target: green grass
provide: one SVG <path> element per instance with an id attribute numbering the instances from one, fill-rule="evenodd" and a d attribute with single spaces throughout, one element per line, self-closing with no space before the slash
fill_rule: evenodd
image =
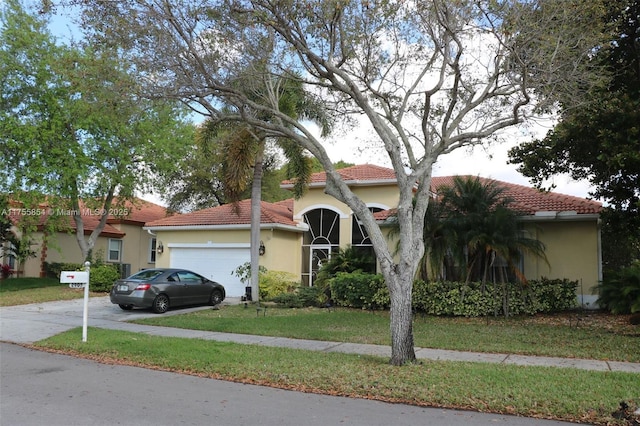
<path id="1" fill-rule="evenodd" d="M 559 317 L 550 324 L 537 322 L 531 317 L 506 319 L 502 318 L 483 319 L 463 318 L 421 317 L 417 316 L 414 323 L 414 340 L 417 347 L 519 354 L 640 362 L 640 331 L 618 323 L 586 324 L 577 327 L 568 323 L 573 316 Z M 339 309 L 330 312 L 325 309 L 267 309 L 267 316 L 257 316 L 254 307 L 226 306 L 219 310 L 205 310 L 188 314 L 139 320 L 143 324 L 211 331 L 345 342 L 390 345 L 389 312 Z M 590 316 L 586 314 L 582 322 L 587 323 Z M 615 320 L 614 316 L 605 316 L 606 319 Z"/>
<path id="2" fill-rule="evenodd" d="M 9 278 L 0 280 L 0 306 L 10 306 L 61 300 L 68 300 L 82 298 L 84 294 L 84 290 L 80 289 L 73 289 L 69 288 L 68 284 L 61 284 L 58 279 L 50 278 Z M 92 295 L 97 295 L 104 296 L 104 293 L 92 293 Z"/>
<path id="3" fill-rule="evenodd" d="M 190 339 L 160 337 L 112 330 L 90 329 L 88 343 L 81 342 L 81 328 L 38 342 L 37 347 L 90 358 L 100 361 L 163 369 L 188 374 L 325 394 L 348 396 L 419 405 L 446 407 L 604 424 L 620 424 L 610 415 L 623 400 L 635 408 L 640 404 L 640 381 L 637 374 L 614 372 L 595 372 L 567 369 L 472 363 L 429 361 L 402 367 L 391 367 L 385 358 L 334 353 L 327 353 Z M 579 327 L 568 326 L 574 316 L 544 316 L 541 324 L 536 318 L 496 319 L 415 318 L 414 329 L 416 346 L 470 350 L 640 361 L 639 332 L 613 317 L 604 317 L 606 321 L 590 321 L 600 316 L 584 316 Z M 239 305 L 175 316 L 157 316 L 142 323 L 205 330 L 351 342 L 389 344 L 389 313 L 339 309 L 331 312 L 318 309 L 267 309 L 267 316 L 257 316 L 255 308 Z M 82 290 L 72 290 L 54 280 L 32 279 L 13 279 L 0 282 L 0 306 L 82 297 Z"/>
<path id="4" fill-rule="evenodd" d="M 201 376 L 317 393 L 355 397 L 428 406 L 448 407 L 604 424 L 614 424 L 611 414 L 622 400 L 633 406 L 640 404 L 640 381 L 637 374 L 613 372 L 593 372 L 571 369 L 434 361 L 400 367 L 391 366 L 385 358 L 334 353 L 326 353 L 191 339 L 161 337 L 118 331 L 89 328 L 87 343 L 81 343 L 81 328 L 38 342 L 38 347 L 84 356 L 101 361 L 145 366 Z"/>

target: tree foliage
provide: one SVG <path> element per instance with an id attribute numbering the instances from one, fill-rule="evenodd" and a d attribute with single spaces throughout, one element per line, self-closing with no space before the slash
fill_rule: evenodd
<path id="1" fill-rule="evenodd" d="M 521 228 L 518 221 L 518 212 L 511 208 L 512 200 L 504 195 L 504 189 L 497 181 L 481 181 L 479 177 L 455 176 L 451 186 L 443 185 L 436 189 L 437 195 L 432 201 L 425 218 L 424 234 L 425 254 L 420 262 L 417 278 L 426 281 L 450 280 L 463 282 L 500 283 L 526 280 L 519 270 L 518 266 L 522 255 L 526 253 L 545 259 L 544 246 L 541 242 L 526 235 Z M 393 229 L 391 235 L 397 236 L 397 229 Z"/>
<path id="2" fill-rule="evenodd" d="M 454 177 L 453 187 L 438 187 L 442 214 L 441 218 L 443 234 L 448 236 L 449 245 L 444 259 L 449 268 L 447 279 L 462 279 L 467 283 L 472 281 L 487 282 L 510 282 L 513 277 L 521 281 L 526 281 L 518 267 L 522 254 L 529 253 L 545 259 L 544 246 L 540 241 L 527 237 L 518 224 L 517 212 L 509 208 L 512 200 L 504 196 L 504 188 L 494 181 L 481 182 L 479 178 L 463 177 Z M 464 277 L 456 277 L 455 264 L 465 265 Z"/>
<path id="3" fill-rule="evenodd" d="M 208 116 L 242 121 L 270 137 L 290 139 L 317 158 L 327 173 L 326 192 L 347 205 L 367 229 L 391 297 L 392 364 L 402 364 L 415 360 L 412 331 L 411 300 L 413 278 L 424 249 L 422 230 L 428 205 L 431 170 L 438 157 L 462 146 L 484 143 L 503 128 L 516 125 L 534 112 L 548 108 L 558 91 L 576 93 L 600 78 L 586 58 L 600 42 L 601 1 L 582 0 L 392 1 L 344 1 L 274 2 L 266 0 L 170 1 L 133 0 L 126 2 L 82 1 L 84 25 L 93 42 L 100 45 L 116 44 L 127 52 L 141 73 L 154 76 L 146 87 L 148 97 L 181 98 Z M 363 116 L 373 129 L 378 146 L 383 147 L 398 179 L 400 243 L 397 257 L 393 256 L 378 225 L 365 203 L 341 180 L 324 146 L 304 122 L 280 110 L 279 93 L 272 91 L 258 101 L 236 85 L 253 69 L 255 81 L 294 74 L 309 91 L 320 98 L 335 120 L 354 120 Z M 232 115 L 221 106 L 235 105 Z"/>
<path id="4" fill-rule="evenodd" d="M 604 212 L 603 241 L 605 269 L 614 270 L 640 257 L 640 0 L 616 0 L 608 2 L 607 17 L 613 36 L 608 46 L 599 51 L 591 61 L 605 68 L 611 78 L 605 86 L 598 86 L 584 94 L 579 109 L 573 103 L 563 102 L 561 120 L 543 139 L 531 141 L 510 150 L 510 162 L 519 165 L 519 171 L 532 180 L 539 187 L 545 186 L 547 181 L 560 174 L 567 174 L 577 180 L 587 180 L 595 187 L 592 196 L 606 200 L 610 207 Z"/>
<path id="5" fill-rule="evenodd" d="M 103 228 L 113 203 L 131 198 L 139 191 L 146 192 L 152 188 L 155 177 L 172 168 L 176 157 L 180 157 L 192 134 L 192 126 L 181 119 L 183 113 L 174 101 L 151 100 L 138 96 L 139 86 L 133 75 L 132 65 L 119 56 L 118 51 L 100 46 L 75 46 L 59 45 L 48 30 L 46 16 L 24 9 L 17 0 L 9 0 L 3 5 L 1 17 L 0 46 L 0 134 L 1 141 L 0 160 L 5 166 L 0 171 L 0 189 L 23 201 L 25 197 L 36 197 L 52 211 L 66 211 L 70 214 L 49 214 L 45 219 L 59 229 L 69 229 L 71 219 L 75 222 L 77 238 L 82 254 L 86 258 Z M 99 212 L 100 224 L 89 237 L 85 239 L 82 212 L 85 207 Z"/>

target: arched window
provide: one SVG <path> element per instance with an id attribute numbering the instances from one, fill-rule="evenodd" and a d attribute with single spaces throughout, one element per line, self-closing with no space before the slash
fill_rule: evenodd
<path id="1" fill-rule="evenodd" d="M 320 208 L 306 212 L 303 216 L 304 223 L 308 224 L 309 230 L 303 235 L 302 258 L 302 273 L 303 285 L 311 286 L 316 275 L 323 263 L 330 259 L 332 253 L 338 251 L 339 247 L 340 217 L 338 213 L 329 209 Z"/>
<path id="2" fill-rule="evenodd" d="M 363 272 L 376 273 L 376 259 L 372 244 L 368 234 L 362 223 L 354 213 L 352 216 L 352 233 L 351 244 L 353 248 L 365 255 L 370 257 L 371 259 L 369 270 Z M 369 209 L 372 213 L 376 213 L 384 209 L 377 207 L 369 207 Z"/>

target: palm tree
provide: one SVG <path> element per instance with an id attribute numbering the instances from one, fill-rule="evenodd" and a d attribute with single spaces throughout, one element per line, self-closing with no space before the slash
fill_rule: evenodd
<path id="1" fill-rule="evenodd" d="M 438 196 L 431 201 L 425 217 L 424 237 L 425 245 L 425 256 L 421 259 L 417 277 L 424 280 L 434 279 L 463 280 L 468 283 L 474 280 L 481 281 L 484 285 L 488 280 L 506 283 L 509 279 L 509 273 L 522 281 L 526 281 L 519 268 L 519 263 L 522 253 L 529 253 L 546 260 L 544 246 L 539 240 L 530 238 L 524 235 L 518 224 L 517 213 L 509 208 L 512 200 L 504 195 L 504 188 L 493 181 L 483 182 L 478 178 L 456 176 L 452 186 L 442 186 L 437 189 Z M 396 231 L 393 227 L 388 235 L 393 236 Z"/>
<path id="2" fill-rule="evenodd" d="M 251 275 L 251 299 L 258 302 L 259 292 L 258 284 L 261 207 L 261 194 L 265 149 L 268 142 L 274 142 L 281 148 L 288 161 L 287 168 L 287 177 L 294 180 L 293 194 L 297 198 L 301 197 L 306 190 L 312 171 L 311 157 L 307 156 L 301 146 L 287 139 L 269 140 L 264 133 L 240 121 L 219 121 L 207 120 L 202 129 L 204 137 L 217 140 L 224 145 L 223 178 L 226 198 L 230 201 L 236 203 L 246 191 L 251 181 Z M 300 80 L 293 75 L 285 76 L 269 76 L 262 80 L 255 80 L 255 74 L 249 74 L 237 80 L 240 90 L 248 91 L 252 100 L 258 103 L 276 102 L 279 111 L 297 120 L 306 119 L 314 121 L 320 125 L 324 136 L 330 131 L 329 121 L 322 104 L 305 91 Z M 238 106 L 228 105 L 229 110 L 239 109 Z M 267 121 L 271 117 L 262 117 Z M 254 111 L 258 116 L 260 111 Z"/>
<path id="3" fill-rule="evenodd" d="M 539 240 L 530 238 L 523 234 L 518 224 L 517 214 L 509 208 L 512 200 L 504 196 L 504 188 L 493 181 L 481 182 L 479 178 L 463 177 L 455 177 L 453 186 L 438 188 L 446 214 L 445 227 L 451 230 L 455 236 L 456 244 L 452 249 L 457 261 L 464 260 L 465 270 L 465 281 L 478 280 L 485 284 L 492 269 L 497 269 L 491 280 L 504 282 L 508 280 L 505 268 L 522 281 L 526 281 L 518 266 L 522 253 L 526 252 L 545 259 L 544 246 Z M 504 261 L 507 266 L 493 268 L 497 261 Z"/>

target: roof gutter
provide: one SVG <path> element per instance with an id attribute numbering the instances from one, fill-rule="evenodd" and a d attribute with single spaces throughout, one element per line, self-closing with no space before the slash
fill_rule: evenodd
<path id="1" fill-rule="evenodd" d="M 522 216 L 517 217 L 519 221 L 528 222 L 536 222 L 559 221 L 599 221 L 600 215 L 596 213 L 586 214 L 579 214 L 575 211 L 539 211 L 532 215 Z"/>

